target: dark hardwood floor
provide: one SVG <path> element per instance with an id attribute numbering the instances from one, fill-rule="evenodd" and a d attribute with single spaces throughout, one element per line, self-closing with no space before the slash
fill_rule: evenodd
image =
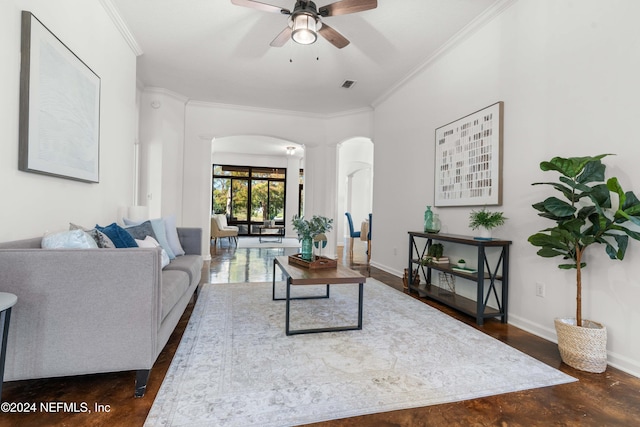
<path id="1" fill-rule="evenodd" d="M 319 427 L 376 426 L 640 426 L 640 379 L 610 367 L 602 374 L 593 374 L 577 371 L 561 363 L 556 345 L 512 326 L 491 320 L 481 327 L 476 326 L 472 318 L 413 295 L 426 303 L 435 307 L 501 341 L 579 379 L 574 383 L 494 396 L 454 403 L 370 415 L 314 424 Z M 4 402 L 36 403 L 39 407 L 41 402 L 86 403 L 92 413 L 76 413 L 68 412 L 48 413 L 38 410 L 34 413 L 0 413 L 0 426 L 142 426 L 172 359 L 193 308 L 191 303 L 152 370 L 146 395 L 138 400 L 133 397 L 134 372 L 127 372 L 51 379 L 5 382 L 2 397 Z M 204 279 L 212 283 L 229 283 L 243 281 L 271 281 L 273 256 L 295 253 L 290 249 L 239 249 L 225 241 L 212 251 L 212 262 L 205 266 Z M 357 246 L 352 264 L 340 251 L 341 262 L 402 291 L 401 279 L 367 265 L 363 246 Z M 95 404 L 104 405 L 105 412 L 93 412 Z"/>

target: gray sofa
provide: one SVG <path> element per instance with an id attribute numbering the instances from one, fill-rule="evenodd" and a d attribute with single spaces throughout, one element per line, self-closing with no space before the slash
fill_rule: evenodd
<path id="1" fill-rule="evenodd" d="M 19 298 L 11 316 L 4 377 L 6 381 L 136 370 L 135 397 L 144 396 L 150 371 L 199 285 L 203 263 L 201 252 L 202 230 L 198 228 L 177 228 L 180 243 L 187 254 L 175 258 L 169 265 L 161 270 L 161 249 L 133 248 L 103 249 L 41 249 L 41 237 L 0 244 L 0 291 L 13 293 Z"/>

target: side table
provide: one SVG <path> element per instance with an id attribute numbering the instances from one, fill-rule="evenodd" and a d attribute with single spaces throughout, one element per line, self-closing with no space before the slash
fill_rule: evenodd
<path id="1" fill-rule="evenodd" d="M 17 303 L 17 297 L 13 294 L 4 292 L 0 292 L 0 333 L 2 334 L 0 352 L 0 402 L 2 399 L 2 386 L 4 378 L 4 368 L 5 362 L 7 341 L 8 337 L 10 317 L 12 307 Z"/>

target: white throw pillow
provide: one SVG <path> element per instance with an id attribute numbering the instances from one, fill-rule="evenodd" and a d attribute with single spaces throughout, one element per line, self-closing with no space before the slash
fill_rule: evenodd
<path id="1" fill-rule="evenodd" d="M 162 247 L 154 238 L 150 236 L 146 236 L 144 240 L 135 239 L 139 247 L 144 248 L 151 248 Z M 161 264 L 162 268 L 166 267 L 170 263 L 170 259 L 167 253 L 164 249 L 161 249 L 161 259 L 162 257 Z"/>
<path id="2" fill-rule="evenodd" d="M 78 229 L 74 230 L 64 231 L 53 233 L 46 233 L 41 242 L 41 247 L 47 249 L 60 249 L 64 248 L 69 249 L 87 249 L 98 248 L 98 247 L 95 241 L 89 234 L 82 230 Z"/>
<path id="3" fill-rule="evenodd" d="M 176 218 L 173 214 L 163 218 L 165 223 L 167 240 L 172 250 L 176 256 L 184 255 L 185 252 L 181 245 L 178 235 L 176 225 Z"/>

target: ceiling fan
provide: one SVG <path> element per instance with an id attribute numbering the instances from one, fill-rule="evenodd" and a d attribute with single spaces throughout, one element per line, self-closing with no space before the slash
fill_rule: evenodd
<path id="1" fill-rule="evenodd" d="M 269 44 L 273 47 L 282 47 L 290 38 L 300 44 L 311 44 L 316 41 L 318 33 L 337 48 L 342 49 L 350 43 L 344 36 L 334 29 L 322 22 L 322 18 L 332 16 L 354 13 L 376 8 L 378 0 L 342 0 L 323 6 L 318 9 L 313 1 L 298 0 L 295 4 L 293 11 L 277 6 L 259 2 L 254 0 L 231 0 L 232 4 L 285 15 L 289 15 L 288 26 Z"/>

